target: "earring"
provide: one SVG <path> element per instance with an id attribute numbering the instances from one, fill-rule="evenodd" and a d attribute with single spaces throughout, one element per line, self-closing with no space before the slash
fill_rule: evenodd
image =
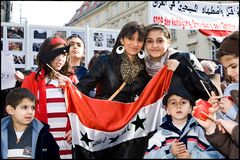
<path id="1" fill-rule="evenodd" d="M 125 49 L 124 46 L 120 45 L 122 46 L 118 46 L 116 49 L 116 53 L 118 54 L 122 54 L 123 53 Z"/>
<path id="2" fill-rule="evenodd" d="M 138 56 L 141 60 L 142 59 L 145 57 L 145 53 L 142 49 L 138 54 Z"/>

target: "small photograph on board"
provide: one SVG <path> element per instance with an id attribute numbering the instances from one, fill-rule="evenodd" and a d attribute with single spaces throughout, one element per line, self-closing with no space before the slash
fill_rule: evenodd
<path id="1" fill-rule="evenodd" d="M 25 64 L 25 55 L 21 55 L 13 54 L 14 62 L 14 64 Z"/>
<path id="2" fill-rule="evenodd" d="M 84 41 L 85 42 L 86 42 L 85 37 L 85 32 L 73 31 L 72 30 L 70 36 L 73 35 L 79 35 Z"/>
<path id="3" fill-rule="evenodd" d="M 17 42 L 9 41 L 8 44 L 8 50 L 11 51 L 22 51 L 23 43 L 21 42 Z"/>
<path id="4" fill-rule="evenodd" d="M 103 43 L 104 39 L 103 33 L 96 33 L 98 32 L 94 33 L 94 43 L 96 47 L 103 47 Z"/>
<path id="5" fill-rule="evenodd" d="M 33 32 L 34 39 L 46 39 L 47 37 L 47 30 L 39 29 L 35 29 Z"/>
<path id="6" fill-rule="evenodd" d="M 41 47 L 42 43 L 33 43 L 32 47 L 32 51 L 35 52 L 39 52 Z"/>
<path id="7" fill-rule="evenodd" d="M 12 39 L 23 39 L 24 37 L 24 27 L 17 27 L 13 26 L 15 27 L 11 26 L 8 26 L 7 29 L 7 38 Z"/>
<path id="8" fill-rule="evenodd" d="M 56 31 L 52 34 L 55 35 L 56 35 L 64 39 L 66 39 L 66 31 Z"/>
<path id="9" fill-rule="evenodd" d="M 116 40 L 116 35 L 115 34 L 107 33 L 106 35 L 106 39 L 107 47 L 109 48 L 113 48 Z"/>

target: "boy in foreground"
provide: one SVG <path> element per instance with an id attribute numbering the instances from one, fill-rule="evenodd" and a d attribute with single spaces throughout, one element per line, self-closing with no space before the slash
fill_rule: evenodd
<path id="1" fill-rule="evenodd" d="M 34 118 L 35 112 L 35 105 L 36 99 L 34 95 L 28 90 L 24 88 L 17 88 L 10 91 L 6 97 L 6 110 L 9 115 L 1 120 L 1 159 L 7 159 L 11 158 L 15 159 L 17 158 L 32 159 L 60 159 L 59 154 L 59 147 L 55 141 L 51 133 L 49 133 L 49 125 L 43 124 L 38 120 Z"/>
<path id="2" fill-rule="evenodd" d="M 163 105 L 166 106 L 166 119 L 160 127 L 158 128 L 156 133 L 151 137 L 149 141 L 147 150 L 145 154 L 144 158 L 155 158 L 166 159 L 181 158 L 185 159 L 196 158 L 213 158 L 219 159 L 224 157 L 210 145 L 204 136 L 204 130 L 202 129 L 191 115 L 192 107 L 194 103 L 190 94 L 184 87 L 175 87 L 169 89 L 168 93 L 164 96 L 163 101 Z"/>

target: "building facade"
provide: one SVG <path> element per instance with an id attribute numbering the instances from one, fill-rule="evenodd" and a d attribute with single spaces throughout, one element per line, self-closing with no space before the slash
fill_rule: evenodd
<path id="1" fill-rule="evenodd" d="M 79 9 L 78 9 L 73 17 L 66 25 L 67 26 L 83 27 L 87 25 L 90 27 L 99 28 L 108 28 L 121 29 L 123 25 L 130 21 L 137 21 L 141 22 L 146 25 L 148 24 L 148 9 L 149 1 L 85 1 Z M 177 49 L 194 53 L 198 58 L 205 59 L 209 59 L 216 60 L 215 56 L 217 48 L 211 40 L 197 30 L 181 30 L 171 29 L 172 38 L 172 42 L 171 47 Z M 221 3 L 221 1 L 213 1 L 216 3 Z M 237 2 L 235 1 L 227 1 L 230 2 Z"/>
<path id="2" fill-rule="evenodd" d="M 10 1 L 1 1 L 1 22 L 10 22 L 12 9 L 12 2 Z"/>

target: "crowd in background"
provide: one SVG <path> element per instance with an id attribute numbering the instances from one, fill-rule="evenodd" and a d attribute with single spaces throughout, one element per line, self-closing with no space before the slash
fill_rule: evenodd
<path id="1" fill-rule="evenodd" d="M 194 54 L 184 51 L 176 50 L 170 47 L 171 43 L 171 33 L 164 25 L 152 24 L 146 26 L 134 21 L 124 25 L 118 36 L 111 52 L 105 51 L 94 55 L 86 69 L 82 64 L 85 51 L 85 43 L 79 35 L 72 35 L 66 39 L 56 36 L 46 38 L 41 47 L 36 58 L 38 67 L 37 71 L 24 74 L 18 70 L 15 75 L 18 81 L 16 87 L 0 92 L 5 94 L 1 99 L 1 158 L 53 158 L 70 159 L 75 158 L 71 143 L 72 139 L 70 123 L 66 108 L 66 104 L 61 86 L 69 82 L 74 83 L 81 92 L 93 98 L 116 101 L 127 103 L 136 101 L 149 81 L 165 66 L 174 73 L 172 78 L 168 92 L 164 95 L 162 105 L 166 111 L 163 122 L 145 142 L 139 148 L 139 153 L 135 153 L 137 158 L 213 158 L 217 159 L 226 158 L 239 158 L 238 120 L 239 96 L 239 30 L 224 38 L 219 47 L 217 55 L 219 62 L 223 65 L 226 78 L 221 82 L 220 75 L 215 73 L 217 66 L 212 60 L 199 61 Z M 208 113 L 210 118 L 204 120 L 193 115 L 199 106 L 195 102 L 200 99 L 211 105 Z M 119 92 L 115 92 L 122 86 Z"/>

